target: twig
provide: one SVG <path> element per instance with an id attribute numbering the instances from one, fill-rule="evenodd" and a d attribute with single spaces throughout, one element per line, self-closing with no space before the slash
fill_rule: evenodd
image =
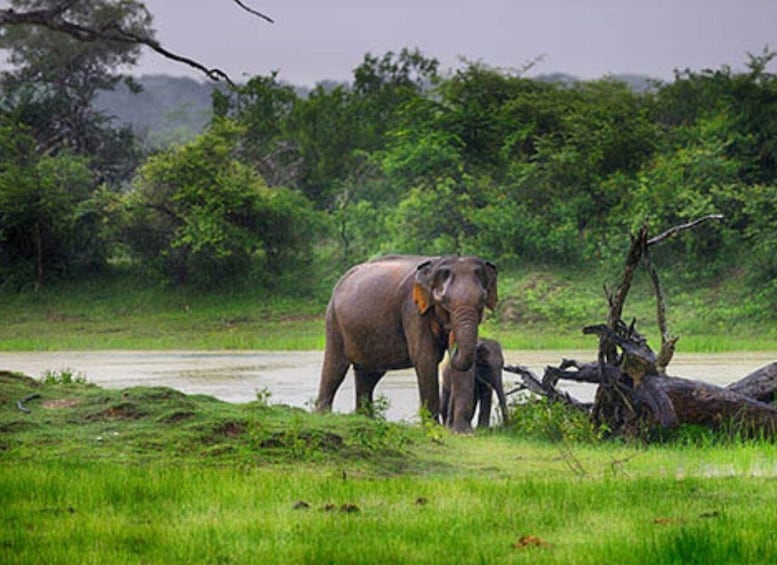
<path id="1" fill-rule="evenodd" d="M 273 19 L 268 16 L 253 9 L 247 6 L 239 0 L 233 0 L 239 7 L 243 9 L 249 13 L 259 17 L 265 20 L 270 23 L 275 23 Z"/>
<path id="2" fill-rule="evenodd" d="M 679 336 L 671 337 L 667 328 L 665 299 L 658 273 L 650 257 L 648 249 L 646 248 L 642 258 L 645 267 L 649 274 L 652 281 L 656 296 L 656 311 L 657 321 L 661 337 L 661 348 L 656 360 L 656 369 L 659 375 L 666 375 L 666 368 L 671 361 Z"/>

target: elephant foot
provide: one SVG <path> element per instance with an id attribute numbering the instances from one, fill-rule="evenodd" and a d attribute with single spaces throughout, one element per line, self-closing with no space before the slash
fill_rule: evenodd
<path id="1" fill-rule="evenodd" d="M 454 423 L 452 427 L 452 432 L 459 434 L 472 434 L 473 430 L 470 422 L 464 422 Z"/>
<path id="2" fill-rule="evenodd" d="M 317 401 L 314 406 L 314 410 L 316 413 L 323 414 L 330 413 L 332 410 L 332 406 L 331 402 L 327 402 Z"/>

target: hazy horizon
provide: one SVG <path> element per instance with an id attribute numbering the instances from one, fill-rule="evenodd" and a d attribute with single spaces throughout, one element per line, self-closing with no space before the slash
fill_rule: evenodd
<path id="1" fill-rule="evenodd" d="M 482 0 L 478 2 L 427 0 L 383 2 L 344 0 L 317 3 L 311 0 L 253 1 L 246 4 L 276 19 L 274 25 L 248 14 L 230 0 L 211 0 L 194 3 L 184 0 L 145 0 L 153 15 L 158 40 L 168 49 L 229 73 L 236 80 L 277 70 L 282 81 L 310 86 L 323 80 L 348 81 L 366 53 L 378 55 L 407 48 L 418 48 L 427 56 L 439 59 L 443 70 L 457 67 L 462 56 L 494 67 L 520 69 L 530 61 L 540 59 L 527 76 L 561 73 L 587 80 L 613 74 L 637 74 L 665 80 L 673 78 L 675 70 L 717 68 L 727 65 L 737 70 L 744 69 L 748 53 L 760 54 L 766 46 L 777 45 L 777 3 L 772 0 L 660 0 L 647 2 L 632 0 Z M 133 74 L 163 74 L 204 78 L 200 72 L 147 51 Z"/>

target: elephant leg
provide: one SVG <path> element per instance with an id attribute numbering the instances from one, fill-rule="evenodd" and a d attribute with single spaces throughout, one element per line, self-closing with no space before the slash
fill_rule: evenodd
<path id="1" fill-rule="evenodd" d="M 475 366 L 466 371 L 458 371 L 453 368 L 451 383 L 451 392 L 453 401 L 452 414 L 452 427 L 455 432 L 464 433 L 468 433 L 472 431 L 471 422 L 474 414 L 475 400 Z"/>
<path id="2" fill-rule="evenodd" d="M 433 420 L 439 422 L 440 412 L 440 389 L 438 377 L 438 362 L 429 361 L 416 364 L 415 368 L 418 380 L 419 394 L 421 408 L 427 411 Z"/>
<path id="3" fill-rule="evenodd" d="M 442 423 L 446 426 L 450 424 L 450 420 L 451 414 L 450 410 L 452 406 L 451 391 L 450 385 L 451 371 L 450 366 L 446 366 L 443 371 L 441 392 L 440 399 L 440 408 L 442 419 Z"/>
<path id="4" fill-rule="evenodd" d="M 321 373 L 318 395 L 316 402 L 316 410 L 319 412 L 331 412 L 335 394 L 342 383 L 344 379 L 350 364 L 345 355 L 341 336 L 337 333 L 328 333 L 326 343 L 323 363 Z"/>
<path id="5" fill-rule="evenodd" d="M 480 381 L 482 375 L 478 374 L 475 386 L 475 397 L 476 401 L 479 405 L 478 423 L 478 427 L 486 428 L 490 426 L 492 406 L 492 390 L 489 385 Z"/>
<path id="6" fill-rule="evenodd" d="M 354 367 L 355 376 L 356 410 L 370 415 L 372 414 L 373 398 L 374 389 L 379 381 L 385 374 L 385 372 L 371 372 L 360 368 Z"/>
<path id="7" fill-rule="evenodd" d="M 504 391 L 502 378 L 500 370 L 495 383 L 494 390 L 496 391 L 497 397 L 502 414 L 502 424 L 505 425 L 509 423 L 509 412 L 507 406 L 506 397 Z"/>

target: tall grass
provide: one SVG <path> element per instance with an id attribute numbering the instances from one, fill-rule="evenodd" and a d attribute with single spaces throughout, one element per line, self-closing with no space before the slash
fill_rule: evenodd
<path id="1" fill-rule="evenodd" d="M 766 563 L 777 557 L 773 526 L 777 517 L 777 484 L 773 481 L 654 478 L 589 480 L 471 476 L 444 479 L 414 476 L 392 477 L 361 477 L 334 470 L 163 466 L 125 467 L 111 464 L 85 465 L 55 463 L 43 465 L 0 466 L 0 495 L 4 503 L 0 544 L 0 561 L 7 563 L 214 563 L 222 562 L 349 563 L 419 562 L 646 563 Z"/>

